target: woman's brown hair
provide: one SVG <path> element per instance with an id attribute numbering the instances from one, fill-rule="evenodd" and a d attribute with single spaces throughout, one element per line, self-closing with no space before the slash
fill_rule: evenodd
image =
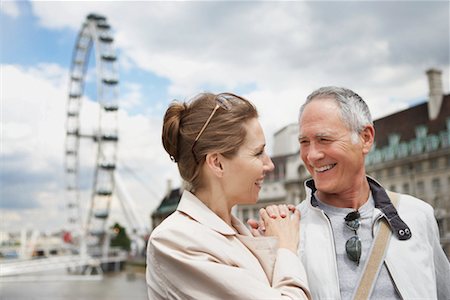
<path id="1" fill-rule="evenodd" d="M 162 142 L 165 149 L 173 161 L 177 163 L 181 177 L 190 185 L 189 190 L 194 191 L 201 187 L 201 167 L 205 160 L 206 154 L 214 151 L 220 153 L 226 157 L 230 158 L 234 156 L 244 141 L 246 136 L 245 122 L 258 116 L 255 106 L 247 100 L 234 94 L 228 93 L 215 94 L 209 93 L 201 93 L 188 102 L 175 101 L 170 104 L 164 116 L 162 135 Z M 216 105 L 221 104 L 221 99 L 225 99 L 226 105 L 219 106 L 213 114 Z M 207 122 L 208 118 L 212 118 L 199 136 L 200 132 Z"/>

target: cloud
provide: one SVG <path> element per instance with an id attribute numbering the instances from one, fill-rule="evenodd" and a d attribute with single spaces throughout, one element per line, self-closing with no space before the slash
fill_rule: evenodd
<path id="1" fill-rule="evenodd" d="M 34 2 L 33 7 L 42 24 L 51 28 L 78 27 L 89 11 L 97 11 L 107 16 L 114 29 L 116 45 L 121 49 L 121 58 L 130 64 L 170 80 L 169 97 L 187 97 L 207 88 L 217 91 L 227 90 L 238 91 L 248 86 L 256 87 L 259 95 L 266 94 L 265 99 L 277 93 L 289 96 L 280 100 L 284 103 L 300 101 L 298 89 L 308 93 L 317 87 L 325 85 L 343 85 L 358 91 L 367 89 L 370 99 L 392 98 L 409 99 L 426 95 L 426 85 L 412 86 L 420 79 L 424 78 L 424 71 L 430 67 L 442 68 L 448 79 L 449 51 L 448 2 L 335 2 L 135 2 L 130 3 L 118 2 L 111 3 L 89 2 L 81 6 L 72 3 Z M 58 7 L 58 11 L 70 11 L 73 18 L 54 18 L 49 7 Z M 385 93 L 385 86 L 396 87 L 389 90 L 390 94 Z M 383 109 L 374 101 L 375 111 Z M 288 94 L 288 90 L 294 91 L 298 94 Z"/>
<path id="2" fill-rule="evenodd" d="M 112 26 L 121 67 L 127 75 L 139 72 L 163 80 L 162 88 L 167 89 L 167 99 L 148 92 L 149 83 L 121 77 L 121 105 L 126 109 L 120 112 L 119 171 L 133 199 L 147 217 L 166 189 L 166 178 L 173 178 L 175 187 L 178 182 L 176 166 L 170 162 L 161 146 L 160 136 L 163 111 L 172 98 L 185 99 L 201 91 L 232 91 L 247 97 L 257 105 L 271 153 L 272 134 L 284 126 L 297 121 L 298 109 L 308 94 L 320 86 L 337 85 L 353 89 L 367 101 L 374 117 L 378 118 L 407 107 L 418 99 L 426 99 L 428 92 L 425 70 L 431 67 L 442 68 L 444 91 L 449 91 L 449 2 L 373 1 L 343 1 L 329 2 L 313 1 L 291 2 L 156 2 L 94 1 L 68 2 L 32 1 L 31 6 L 39 25 L 55 34 L 73 32 L 75 36 L 88 13 L 95 12 L 105 15 Z M 3 147 L 2 162 L 13 176 L 27 180 L 38 173 L 40 178 L 35 184 L 55 193 L 55 197 L 63 197 L 63 187 L 56 187 L 57 178 L 63 178 L 66 91 L 68 70 L 55 63 L 29 67 L 2 65 Z M 14 203 L 30 209 L 24 217 L 36 216 L 45 209 L 59 207 L 48 194 L 38 192 L 34 189 Z M 82 123 L 88 131 L 98 114 L 98 106 L 87 96 L 83 103 Z M 82 146 L 83 153 L 82 167 L 83 175 L 92 171 L 94 147 L 86 141 Z M 82 185 L 88 190 L 90 179 L 86 174 Z M 87 77 L 92 81 L 96 75 L 92 68 Z M 2 13 L 6 11 L 2 1 Z"/>
<path id="3" fill-rule="evenodd" d="M 10 17 L 15 18 L 19 17 L 20 15 L 20 9 L 18 3 L 14 1 L 2 1 L 0 5 L 0 12 Z"/>
<path id="4" fill-rule="evenodd" d="M 1 214 L 5 221 L 0 225 L 13 228 L 19 224 L 29 222 L 25 218 L 31 215 L 35 217 L 36 226 L 45 229 L 56 228 L 65 223 L 67 217 L 65 197 L 64 151 L 68 70 L 53 64 L 42 64 L 36 67 L 26 68 L 14 65 L 2 65 L 2 149 L 0 181 Z M 166 190 L 166 178 L 176 177 L 176 169 L 168 158 L 164 159 L 162 147 L 155 146 L 160 142 L 161 120 L 148 118 L 138 114 L 131 116 L 124 111 L 120 111 L 119 119 L 120 143 L 119 147 L 118 164 L 125 161 L 134 174 L 124 179 L 134 189 L 131 193 L 139 210 L 143 215 L 149 227 L 148 216 L 162 198 Z M 82 208 L 85 213 L 89 201 L 96 155 L 94 144 L 91 140 L 80 140 L 80 182 L 82 197 Z M 83 102 L 80 118 L 82 131 L 86 133 L 93 132 L 98 116 L 98 105 L 86 97 Z M 125 94 L 124 100 L 133 103 L 134 99 L 127 99 Z M 42 216 L 53 215 L 54 219 Z M 20 209 L 20 214 L 13 213 Z"/>

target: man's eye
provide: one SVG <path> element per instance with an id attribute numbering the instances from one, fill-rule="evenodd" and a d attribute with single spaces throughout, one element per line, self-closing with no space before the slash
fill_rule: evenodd
<path id="1" fill-rule="evenodd" d="M 331 140 L 327 138 L 320 138 L 319 141 L 320 142 L 324 143 L 331 142 Z"/>

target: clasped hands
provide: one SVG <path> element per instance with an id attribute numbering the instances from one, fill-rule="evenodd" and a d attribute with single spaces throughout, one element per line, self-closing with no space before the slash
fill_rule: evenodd
<path id="1" fill-rule="evenodd" d="M 299 240 L 299 230 L 300 212 L 292 205 L 271 205 L 265 208 L 261 208 L 259 212 L 259 221 L 250 218 L 247 222 L 251 229 L 252 234 L 256 237 L 265 236 L 273 236 L 277 238 L 279 242 L 278 244 L 279 248 L 286 248 L 296 253 Z"/>

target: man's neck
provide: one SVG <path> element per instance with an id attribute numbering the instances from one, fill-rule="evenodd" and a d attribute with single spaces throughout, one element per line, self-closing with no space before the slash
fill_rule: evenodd
<path id="1" fill-rule="evenodd" d="M 369 197 L 370 189 L 369 185 L 366 178 L 364 176 L 364 180 L 355 184 L 354 186 L 347 190 L 339 193 L 326 193 L 318 190 L 317 193 L 318 198 L 324 203 L 335 207 L 346 208 L 352 208 L 356 210 L 366 203 Z"/>

